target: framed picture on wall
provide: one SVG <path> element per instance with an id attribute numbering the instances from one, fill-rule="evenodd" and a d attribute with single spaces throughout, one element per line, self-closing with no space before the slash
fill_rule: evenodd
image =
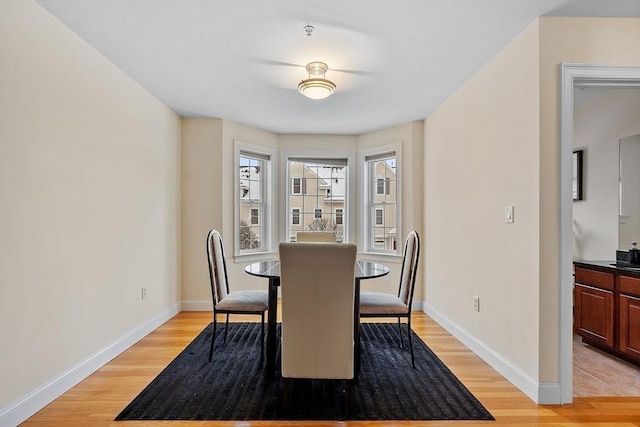
<path id="1" fill-rule="evenodd" d="M 583 200 L 583 150 L 578 150 L 573 152 L 572 173 L 572 193 L 574 201 Z"/>

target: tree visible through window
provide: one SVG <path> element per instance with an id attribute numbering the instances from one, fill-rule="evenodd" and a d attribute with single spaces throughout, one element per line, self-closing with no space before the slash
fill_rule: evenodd
<path id="1" fill-rule="evenodd" d="M 265 199 L 264 201 L 265 187 L 265 173 L 268 160 L 258 155 L 253 155 L 249 153 L 241 153 L 239 160 L 238 178 L 239 188 L 239 222 L 238 245 L 240 252 L 244 251 L 259 250 L 264 248 L 264 236 L 263 221 L 261 217 L 264 211 Z"/>

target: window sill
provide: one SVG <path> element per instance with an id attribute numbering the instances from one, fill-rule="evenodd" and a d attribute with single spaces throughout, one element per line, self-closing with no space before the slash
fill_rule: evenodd
<path id="1" fill-rule="evenodd" d="M 398 263 L 398 264 L 402 263 L 402 256 L 395 254 L 389 254 L 374 252 L 358 252 L 358 259 L 364 259 L 372 261 L 386 262 L 391 263 Z"/>
<path id="2" fill-rule="evenodd" d="M 259 252 L 261 253 L 238 254 L 234 255 L 234 264 L 245 263 L 250 263 L 268 260 L 278 259 L 278 252 Z M 373 252 L 358 252 L 358 259 L 362 259 L 370 261 L 379 262 L 396 263 L 398 264 L 402 263 L 402 256 L 395 254 L 388 254 Z"/>
<path id="3" fill-rule="evenodd" d="M 234 257 L 234 264 L 243 263 L 250 263 L 268 260 L 278 259 L 278 252 L 258 252 L 260 253 L 236 254 Z"/>

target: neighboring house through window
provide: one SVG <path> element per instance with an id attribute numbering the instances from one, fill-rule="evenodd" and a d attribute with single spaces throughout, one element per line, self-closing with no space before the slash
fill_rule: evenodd
<path id="1" fill-rule="evenodd" d="M 364 214 L 363 229 L 364 240 L 366 251 L 383 253 L 396 254 L 400 211 L 397 197 L 400 193 L 398 175 L 398 159 L 397 152 L 399 148 L 391 150 L 369 150 L 363 155 L 364 165 L 364 192 L 363 210 Z"/>
<path id="2" fill-rule="evenodd" d="M 298 231 L 336 231 L 336 239 L 341 242 L 344 238 L 345 217 L 347 213 L 347 174 L 348 170 L 347 159 L 341 158 L 312 158 L 288 157 L 286 161 L 286 175 L 289 183 L 287 187 L 289 192 L 286 202 L 286 212 L 291 212 L 291 218 L 285 238 L 289 241 L 296 241 Z"/>

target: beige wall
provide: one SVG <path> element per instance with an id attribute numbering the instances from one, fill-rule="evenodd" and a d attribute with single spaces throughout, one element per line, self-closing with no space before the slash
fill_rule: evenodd
<path id="1" fill-rule="evenodd" d="M 560 179 L 558 174 L 559 154 L 559 65 L 564 62 L 619 66 L 640 66 L 640 18 L 564 18 L 549 17 L 540 19 L 540 121 L 540 265 L 540 381 L 545 382 L 558 381 L 558 372 L 559 274 L 559 199 Z"/>
<path id="2" fill-rule="evenodd" d="M 221 140 L 223 121 L 219 119 L 199 118 L 182 118 L 182 166 L 181 170 L 182 206 L 182 279 L 182 303 L 202 299 L 211 301 L 205 241 L 209 230 L 215 228 L 222 233 L 223 222 L 222 189 L 222 165 L 223 161 Z"/>
<path id="3" fill-rule="evenodd" d="M 423 151 L 424 121 L 415 121 L 360 135 L 357 139 L 357 150 L 365 150 L 392 144 L 401 144 L 402 150 L 402 167 L 400 173 L 400 177 L 402 189 L 401 199 L 402 209 L 402 236 L 398 236 L 398 243 L 403 246 L 405 236 L 412 230 L 416 230 L 421 238 L 422 249 L 424 248 L 425 238 L 423 223 Z M 388 276 L 373 280 L 364 281 L 361 286 L 365 291 L 391 292 L 397 288 L 400 275 L 401 259 L 386 258 L 380 261 L 392 266 L 392 270 Z M 416 281 L 414 300 L 420 307 L 424 299 L 424 293 L 421 284 L 424 283 L 423 270 L 425 256 L 423 251 L 419 260 L 419 271 Z"/>
<path id="4" fill-rule="evenodd" d="M 229 278 L 233 290 L 241 290 L 266 288 L 266 281 L 247 275 L 244 271 L 244 266 L 249 263 L 236 264 L 234 260 L 234 248 L 235 182 L 234 153 L 236 140 L 273 149 L 277 147 L 277 135 L 225 120 L 212 118 L 185 119 L 183 121 L 183 133 L 182 185 L 183 197 L 182 210 L 183 214 L 182 235 L 182 305 L 184 310 L 211 310 L 211 295 L 205 242 L 208 231 L 215 227 L 221 234 L 224 242 Z"/>
<path id="5" fill-rule="evenodd" d="M 525 30 L 433 113 L 425 121 L 424 183 L 425 275 L 426 280 L 425 301 L 430 310 L 437 312 L 532 378 L 538 377 L 538 183 L 539 179 L 538 74 L 538 26 L 537 21 Z M 504 220 L 504 206 L 515 206 L 515 223 L 507 224 Z M 473 311 L 473 296 L 480 297 L 480 312 Z"/>
<path id="6" fill-rule="evenodd" d="M 34 2 L 3 0 L 0 5 L 0 250 L 0 404 L 2 408 L 55 379 L 180 302 L 180 118 Z M 141 286 L 148 287 L 148 298 L 141 300 Z"/>
<path id="7" fill-rule="evenodd" d="M 425 120 L 425 155 L 424 201 L 426 282 L 425 295 L 428 309 L 434 311 L 492 358 L 523 381 L 519 385 L 533 397 L 548 384 L 552 389 L 559 380 L 559 215 L 559 161 L 558 84 L 560 63 L 567 62 L 638 66 L 640 62 L 640 18 L 554 18 L 537 20 L 515 39 Z M 504 206 L 515 205 L 515 223 L 506 225 L 503 218 Z M 472 296 L 480 296 L 480 313 L 473 311 Z"/>
<path id="8" fill-rule="evenodd" d="M 622 246 L 618 245 L 619 216 L 619 139 L 640 133 L 640 89 L 617 89 L 588 100 L 574 107 L 574 150 L 583 150 L 584 154 L 583 200 L 573 202 L 573 250 L 574 260 L 613 260 L 617 249 L 629 249 L 632 239 L 640 239 L 640 228 L 637 222 L 627 224 L 635 230 Z M 640 192 L 640 179 L 636 191 Z"/>
<path id="9" fill-rule="evenodd" d="M 422 194 L 420 188 L 422 169 L 422 122 L 414 122 L 379 131 L 357 136 L 345 135 L 277 135 L 225 120 L 211 119 L 183 119 L 182 191 L 183 195 L 182 213 L 183 217 L 182 236 L 182 293 L 184 310 L 209 309 L 211 299 L 204 243 L 207 231 L 215 227 L 221 231 L 225 244 L 228 272 L 233 289 L 264 289 L 267 285 L 266 280 L 247 275 L 243 268 L 252 261 L 234 257 L 235 174 L 234 161 L 234 141 L 240 141 L 272 150 L 319 153 L 340 151 L 356 153 L 358 149 L 364 149 L 401 142 L 405 159 L 403 178 L 403 229 L 422 231 L 421 211 L 422 207 Z M 397 289 L 401 261 L 395 257 L 387 260 L 393 271 L 386 277 L 364 282 L 363 288 L 394 293 Z M 274 162 L 277 186 L 276 203 L 276 215 L 283 215 L 279 200 L 281 188 L 279 184 L 284 177 L 280 175 L 280 157 L 278 153 Z M 357 219 L 358 205 L 348 207 Z M 422 290 L 418 287 L 415 299 L 421 302 Z M 354 234 L 357 240 L 357 226 Z"/>

